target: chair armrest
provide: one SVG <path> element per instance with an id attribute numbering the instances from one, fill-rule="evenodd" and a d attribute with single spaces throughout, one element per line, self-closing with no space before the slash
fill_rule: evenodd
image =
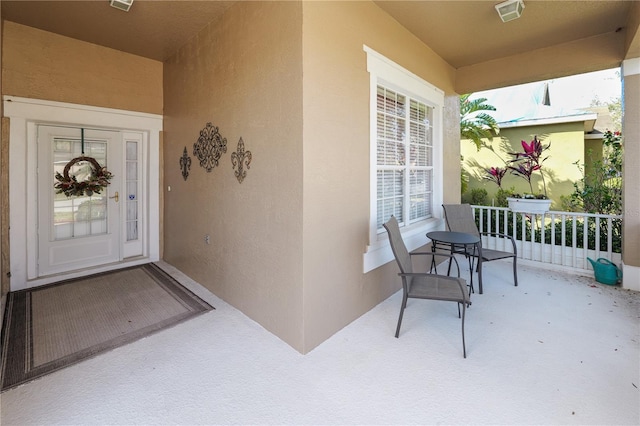
<path id="1" fill-rule="evenodd" d="M 496 232 L 480 232 L 481 235 L 497 236 L 506 238 L 513 239 L 513 237 L 507 234 Z"/>
<path id="2" fill-rule="evenodd" d="M 445 278 L 452 278 L 445 275 L 426 273 L 398 273 L 399 276 L 404 277 L 433 276 L 437 276 Z M 465 292 L 464 279 L 457 279 L 456 281 L 460 289 L 461 294 L 466 301 L 467 306 L 471 306 L 471 302 L 468 296 L 467 292 L 467 298 L 464 298 Z"/>
<path id="3" fill-rule="evenodd" d="M 497 236 L 502 238 L 506 238 L 510 240 L 512 244 L 514 254 L 518 255 L 517 254 L 517 250 L 515 241 L 513 237 L 507 234 L 495 232 L 480 232 L 480 235 L 493 236 Z"/>

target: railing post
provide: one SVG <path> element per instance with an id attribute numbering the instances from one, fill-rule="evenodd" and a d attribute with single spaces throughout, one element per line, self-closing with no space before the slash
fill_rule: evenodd
<path id="1" fill-rule="evenodd" d="M 600 217 L 596 217 L 595 220 L 595 255 L 596 259 L 600 257 Z"/>
<path id="2" fill-rule="evenodd" d="M 551 235 L 550 236 L 551 244 L 550 259 L 550 263 L 555 264 L 555 256 L 556 250 L 555 237 L 556 221 L 556 217 L 555 213 L 551 213 L 551 224 L 550 231 Z"/>
<path id="3" fill-rule="evenodd" d="M 611 217 L 607 217 L 607 252 L 612 254 L 613 250 L 613 221 Z"/>
<path id="4" fill-rule="evenodd" d="M 586 264 L 587 260 L 586 261 L 589 246 L 588 243 L 588 217 L 583 217 L 583 254 L 582 259 L 583 265 Z"/>

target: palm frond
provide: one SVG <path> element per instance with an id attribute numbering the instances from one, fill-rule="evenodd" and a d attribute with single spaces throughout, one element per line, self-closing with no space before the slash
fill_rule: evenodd
<path id="1" fill-rule="evenodd" d="M 488 103 L 486 98 L 481 98 L 469 100 L 470 94 L 465 94 L 460 97 L 460 134 L 462 139 L 469 139 L 475 144 L 478 152 L 484 144 L 483 139 L 493 140 L 494 135 L 499 133 L 499 126 L 495 119 L 483 111 L 494 111 L 497 109 Z"/>

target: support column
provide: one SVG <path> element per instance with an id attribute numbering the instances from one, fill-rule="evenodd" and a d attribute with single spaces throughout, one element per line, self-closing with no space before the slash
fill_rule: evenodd
<path id="1" fill-rule="evenodd" d="M 632 290 L 640 291 L 640 57 L 623 61 L 622 67 L 623 81 L 623 112 L 622 129 L 624 148 L 623 181 L 623 240 L 622 249 L 623 271 L 623 287 Z"/>

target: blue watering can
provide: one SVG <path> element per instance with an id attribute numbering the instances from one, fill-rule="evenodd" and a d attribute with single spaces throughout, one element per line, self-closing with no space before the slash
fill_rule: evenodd
<path id="1" fill-rule="evenodd" d="M 586 258 L 591 264 L 594 270 L 596 282 L 597 281 L 604 284 L 610 285 L 614 285 L 621 281 L 622 277 L 622 270 L 619 268 L 612 262 L 604 258 L 600 258 L 595 261 L 590 258 Z"/>

